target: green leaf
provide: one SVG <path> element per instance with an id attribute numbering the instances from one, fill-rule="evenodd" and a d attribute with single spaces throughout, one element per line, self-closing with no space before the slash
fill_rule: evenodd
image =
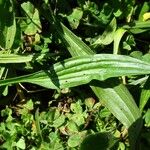
<path id="1" fill-rule="evenodd" d="M 114 137 L 113 136 L 112 134 L 105 132 L 106 133 L 102 133 L 92 134 L 86 137 L 81 144 L 80 149 L 81 150 L 105 150 L 113 148 L 117 141 L 118 140 Z"/>
<path id="2" fill-rule="evenodd" d="M 135 121 L 136 120 L 140 118 L 141 116 L 140 112 L 131 95 L 125 86 L 119 83 L 118 82 L 118 86 L 115 90 L 113 86 L 111 88 L 109 85 L 109 81 L 106 85 L 105 81 L 102 85 L 98 82 L 97 84 L 97 88 L 96 86 L 91 86 L 92 89 L 101 102 L 105 104 L 105 105 L 117 119 L 127 127 L 125 128 L 129 128 Z M 70 53 L 74 58 L 74 56 L 93 55 L 94 52 L 83 42 L 76 37 L 73 33 L 62 24 L 57 24 L 56 27 L 57 27 L 56 30 L 57 31 L 61 38 L 63 43 L 65 44 L 68 49 Z M 136 122 L 136 127 L 138 127 L 138 133 L 136 128 L 133 128 L 133 132 L 134 131 L 129 137 L 135 136 L 136 137 L 132 140 L 132 145 L 134 146 L 137 139 L 137 135 L 139 134 L 141 127 L 141 122 Z M 116 97 L 120 97 L 120 101 L 121 101 L 123 107 L 128 107 L 130 108 L 126 110 L 124 109 L 120 109 L 120 104 L 119 106 L 117 102 L 116 104 Z M 110 106 L 110 101 L 113 102 L 116 109 L 112 109 L 111 104 Z M 133 120 L 128 121 L 127 116 L 131 116 L 129 115 L 133 116 Z M 109 97 L 107 97 L 108 92 L 111 96 Z M 129 103 L 130 103 L 131 101 L 132 105 L 126 104 Z M 118 113 L 118 109 L 119 110 L 121 110 L 119 112 L 121 113 Z M 106 87 L 104 90 L 103 87 Z M 103 93 L 104 94 L 99 94 L 99 93 Z M 58 29 L 60 29 L 59 32 L 58 31 Z M 113 79 L 114 81 L 117 79 Z M 51 22 L 50 18 L 49 21 Z"/>
<path id="3" fill-rule="evenodd" d="M 24 28 L 24 30 L 25 34 L 29 35 L 33 35 L 37 33 L 37 32 L 41 32 L 41 24 L 39 16 L 39 13 L 37 9 L 33 7 L 35 6 L 31 3 L 29 2 L 23 2 L 25 3 L 21 4 L 22 9 L 23 9 L 27 16 L 27 20 L 23 21 L 22 24 L 22 28 Z"/>
<path id="4" fill-rule="evenodd" d="M 37 108 L 35 114 L 35 122 L 37 134 L 40 138 L 41 140 L 42 143 L 43 141 L 42 132 L 40 127 L 40 123 L 39 112 L 39 108 Z"/>
<path id="5" fill-rule="evenodd" d="M 4 67 L 0 67 L 0 79 L 5 79 L 7 77 L 8 69 L 9 68 Z M 0 88 L 0 91 L 1 95 L 6 96 L 8 93 L 8 86 L 4 86 Z M 0 103 L 2 102 L 3 104 L 2 99 Z M 5 100 L 5 102 L 6 102 L 6 101 Z"/>
<path id="6" fill-rule="evenodd" d="M 100 98 L 104 105 L 112 112 L 114 116 L 117 116 L 117 119 L 128 128 L 134 122 L 140 117 L 140 112 L 138 108 L 133 100 L 133 99 L 129 92 L 124 85 L 120 85 L 119 80 L 114 80 L 110 79 L 104 82 L 98 82 L 100 83 L 95 82 L 93 83 L 92 90 L 95 92 L 96 96 Z M 113 94 L 113 98 L 112 100 L 112 96 Z M 133 108 L 134 106 L 134 110 L 133 112 Z M 108 85 L 110 86 L 107 86 Z M 127 94 L 124 94 L 125 93 Z M 116 100 L 113 100 L 114 99 Z"/>
<path id="7" fill-rule="evenodd" d="M 78 127 L 79 126 L 83 126 L 85 123 L 85 114 L 84 113 L 80 114 L 82 113 L 78 114 L 80 113 L 76 114 L 73 114 L 69 119 L 76 123 Z"/>
<path id="8" fill-rule="evenodd" d="M 109 25 L 107 27 L 104 32 L 91 46 L 95 47 L 94 48 L 100 45 L 108 45 L 113 41 L 115 33 L 117 27 L 116 20 L 117 19 L 113 18 Z"/>
<path id="9" fill-rule="evenodd" d="M 105 25 L 109 23 L 111 19 L 112 13 L 113 11 L 111 5 L 108 3 L 104 3 L 101 9 L 99 7 L 96 3 L 97 2 L 88 1 L 84 3 L 86 4 L 83 6 L 84 10 L 90 12 L 91 15 L 96 19 L 99 24 L 101 24 Z"/>
<path id="10" fill-rule="evenodd" d="M 97 54 L 95 55 L 86 56 L 80 57 L 76 57 L 65 60 L 65 61 L 54 64 L 49 70 L 44 70 L 31 74 L 19 77 L 2 80 L 0 82 L 0 86 L 5 85 L 22 82 L 27 82 L 32 83 L 43 86 L 47 88 L 55 89 L 60 88 L 67 88 L 76 86 L 88 83 L 92 80 L 94 79 L 102 81 L 108 78 L 113 77 L 132 75 L 135 75 L 150 74 L 150 67 L 149 63 L 133 58 L 127 56 L 117 55 L 109 54 Z"/>
<path id="11" fill-rule="evenodd" d="M 67 131 L 69 134 L 76 133 L 78 132 L 78 128 L 75 122 L 71 120 L 71 121 L 68 122 L 67 127 Z"/>
<path id="12" fill-rule="evenodd" d="M 142 53 L 141 51 L 132 51 L 134 52 L 130 53 L 130 56 L 138 59 L 142 59 L 143 54 Z M 145 61 L 146 61 L 146 60 L 145 59 Z"/>
<path id="13" fill-rule="evenodd" d="M 73 113 L 81 114 L 83 111 L 81 106 L 79 102 L 75 102 L 77 103 L 72 103 L 70 107 L 71 111 L 75 112 Z"/>
<path id="14" fill-rule="evenodd" d="M 94 52 L 83 42 L 67 28 L 61 23 L 59 25 L 58 20 L 56 25 L 54 26 L 56 30 L 55 30 L 61 38 L 62 41 L 73 57 L 75 56 L 92 55 L 93 55 Z M 125 125 L 127 125 L 126 127 L 128 128 L 135 122 L 133 121 L 128 124 L 128 122 L 124 122 L 125 119 L 126 121 L 126 112 L 127 113 L 133 115 L 135 110 L 135 112 L 139 112 L 134 116 L 134 120 L 136 120 L 141 117 L 141 116 L 140 112 L 135 103 L 131 95 L 128 91 L 125 86 L 120 84 L 118 88 L 119 89 L 114 90 L 114 87 L 111 87 L 111 91 L 115 91 L 110 93 L 113 94 L 119 95 L 120 91 L 124 91 L 122 94 L 121 100 L 124 103 L 125 107 L 128 107 L 124 102 L 128 100 L 132 102 L 132 109 L 129 111 L 123 112 L 125 111 L 120 111 L 121 114 L 118 114 L 116 109 L 111 110 L 111 111 L 115 116 L 117 118 Z M 52 12 L 53 11 L 49 12 L 48 8 L 46 11 L 46 7 L 40 12 L 47 18 L 51 24 L 54 22 L 56 22 L 56 20 Z M 100 98 L 99 92 L 103 92 L 102 89 L 97 89 L 95 86 L 91 88 L 98 97 L 101 102 L 103 102 L 103 99 L 107 97 L 103 95 Z M 110 101 L 116 102 L 116 100 L 112 94 L 111 97 L 111 98 L 106 99 L 105 102 L 106 107 L 108 107 Z M 135 136 L 139 134 L 141 128 L 139 128 L 138 132 L 134 129 L 136 131 L 136 135 L 134 134 Z M 107 86 L 104 81 L 104 86 L 110 88 L 108 83 Z M 108 93 L 110 92 L 109 89 L 105 88 L 105 92 L 108 91 Z M 119 108 L 120 107 L 117 102 L 115 106 Z M 122 114 L 122 118 L 118 117 Z M 46 14 L 50 14 L 49 16 Z M 137 140 L 135 137 L 135 141 Z M 97 85 L 99 83 L 98 81 Z M 113 80 L 115 80 L 114 78 Z M 102 97 L 104 96 L 104 98 Z M 126 98 L 127 96 L 127 100 Z M 137 125 L 138 127 L 138 124 Z"/>
<path id="15" fill-rule="evenodd" d="M 68 140 L 68 142 L 67 142 L 69 147 L 75 147 L 79 145 L 81 141 L 82 138 L 77 134 L 73 134 L 75 135 L 70 136 Z"/>
<path id="16" fill-rule="evenodd" d="M 135 47 L 136 43 L 135 42 L 133 35 L 129 35 L 125 38 L 127 39 L 123 42 L 123 49 L 130 50 L 131 50 L 132 47 Z"/>
<path id="17" fill-rule="evenodd" d="M 57 128 L 61 126 L 65 121 L 65 115 L 61 114 L 63 115 L 60 115 L 57 119 L 53 121 L 53 126 Z"/>
<path id="18" fill-rule="evenodd" d="M 145 54 L 142 58 L 142 60 L 146 61 L 146 62 L 150 63 L 150 53 Z"/>
<path id="19" fill-rule="evenodd" d="M 99 111 L 99 114 L 100 118 L 108 118 L 111 114 L 111 113 L 105 106 L 105 108 Z"/>
<path id="20" fill-rule="evenodd" d="M 90 55 L 94 54 L 94 50 L 93 52 L 84 42 L 80 42 L 82 41 L 75 35 L 65 26 L 61 23 L 60 24 L 56 23 L 56 25 L 57 31 L 62 40 L 64 44 L 67 48 L 73 57 L 74 56 L 88 55 L 86 54 Z M 84 48 L 84 52 L 83 50 Z"/>
<path id="21" fill-rule="evenodd" d="M 43 57 L 47 55 L 47 53 L 45 54 L 39 54 L 25 55 L 10 54 L 1 54 L 0 52 L 0 64 L 6 64 L 10 63 L 8 64 L 17 63 L 23 63 L 33 61 L 39 61 L 43 59 Z M 52 56 L 53 54 L 52 55 L 50 54 L 49 56 Z"/>
<path id="22" fill-rule="evenodd" d="M 17 147 L 24 150 L 26 147 L 24 138 L 22 138 L 24 137 L 20 138 L 18 142 L 16 143 L 16 147 Z"/>
<path id="23" fill-rule="evenodd" d="M 34 55 L 23 55 L 9 54 L 0 54 L 0 64 L 15 63 L 22 63 L 31 61 L 34 57 Z"/>
<path id="24" fill-rule="evenodd" d="M 139 107 L 141 111 L 142 111 L 145 106 L 150 98 L 150 77 L 149 77 L 144 85 L 143 89 L 142 90 L 140 98 L 140 102 Z"/>
<path id="25" fill-rule="evenodd" d="M 144 2 L 140 12 L 138 20 L 141 21 L 143 21 L 144 18 L 143 17 L 144 13 L 148 12 L 150 8 L 149 4 L 150 4 L 149 2 Z"/>
<path id="26" fill-rule="evenodd" d="M 150 127 L 150 109 L 148 109 L 144 116 L 145 121 L 146 125 L 146 126 Z"/>
<path id="27" fill-rule="evenodd" d="M 83 11 L 79 8 L 77 8 L 73 9 L 73 11 L 68 17 L 67 15 L 68 22 L 69 20 L 70 25 L 72 28 L 73 29 L 77 29 L 77 28 L 79 25 L 81 19 L 83 15 Z"/>
<path id="28" fill-rule="evenodd" d="M 34 109 L 34 105 L 32 100 L 28 100 L 30 101 L 26 101 L 28 102 L 22 106 L 26 107 L 24 108 L 27 109 L 30 111 Z"/>
<path id="29" fill-rule="evenodd" d="M 87 98 L 86 98 L 84 103 L 85 103 L 86 106 L 90 109 L 92 109 L 95 103 L 95 99 L 91 97 Z"/>
<path id="30" fill-rule="evenodd" d="M 122 28 L 118 28 L 120 29 L 117 29 L 116 33 L 115 31 L 114 40 L 113 53 L 114 54 L 118 54 L 119 50 L 119 46 L 121 39 L 122 38 L 126 31 L 126 30 Z"/>
<path id="31" fill-rule="evenodd" d="M 50 141 L 49 146 L 49 150 L 64 150 L 63 144 L 60 140 L 60 138 L 58 134 L 56 133 L 58 132 L 53 133 L 55 132 L 50 132 L 49 137 Z"/>
<path id="32" fill-rule="evenodd" d="M 1 0 L 0 5 L 0 11 L 1 9 L 0 18 L 1 18 L 0 21 L 0 47 L 6 49 L 10 49 L 12 46 L 15 38 L 16 30 L 16 25 L 14 11 L 13 4 L 12 0 L 6 0 L 8 1 L 2 0 Z"/>
<path id="33" fill-rule="evenodd" d="M 124 25 L 123 28 L 130 31 L 131 32 L 135 34 L 138 34 L 143 32 L 148 31 L 150 30 L 150 25 L 149 27 L 150 21 L 136 21 L 133 23 L 128 24 L 130 25 Z"/>

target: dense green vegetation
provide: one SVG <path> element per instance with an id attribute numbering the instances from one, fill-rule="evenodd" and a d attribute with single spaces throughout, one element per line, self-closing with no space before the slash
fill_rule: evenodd
<path id="1" fill-rule="evenodd" d="M 130 0 L 53 0 L 0 0 L 0 149 L 5 150 L 79 150 L 104 150 L 108 149 L 117 150 L 149 150 L 150 144 L 150 106 L 149 102 L 150 96 L 150 44 L 149 40 L 150 34 L 150 1 Z"/>

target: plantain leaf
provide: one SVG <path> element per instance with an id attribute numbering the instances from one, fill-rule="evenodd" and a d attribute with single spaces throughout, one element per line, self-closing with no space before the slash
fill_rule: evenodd
<path id="1" fill-rule="evenodd" d="M 134 120 L 141 118 L 141 115 L 139 110 L 134 102 L 133 98 L 124 85 L 120 84 L 118 85 L 118 89 L 114 89 L 114 87 L 110 87 L 109 84 L 107 86 L 104 81 L 103 85 L 111 89 L 114 92 L 111 92 L 111 97 L 109 97 L 105 96 L 109 93 L 110 93 L 109 89 L 105 88 L 105 94 L 100 95 L 99 93 L 102 92 L 102 93 L 104 92 L 103 89 L 99 88 L 98 89 L 96 88 L 100 86 L 91 86 L 92 89 L 97 96 L 101 102 L 104 102 L 106 107 L 111 110 L 111 114 L 112 112 L 118 120 L 128 128 L 135 122 L 133 121 L 129 122 L 131 123 L 126 122 L 126 113 L 130 114 L 128 115 L 133 115 L 135 111 L 136 113 L 137 111 L 137 115 L 134 115 Z M 46 9 L 48 8 L 44 5 L 43 4 L 43 8 L 40 12 L 48 19 L 51 24 L 55 23 L 55 30 L 61 38 L 62 41 L 73 57 L 75 56 L 92 55 L 93 55 L 94 52 L 83 42 L 75 35 L 61 23 L 59 24 L 52 12 L 51 10 L 50 12 L 48 11 L 52 9 Z M 125 102 L 129 100 L 130 101 L 132 101 L 132 108 L 130 111 L 126 110 L 124 112 L 124 109 L 120 111 L 120 115 L 117 110 L 121 108 L 120 107 L 116 101 L 116 96 L 113 95 L 115 94 L 119 96 L 120 91 L 122 91 L 122 95 L 121 100 L 125 107 L 129 107 Z M 115 105 L 115 108 L 113 109 L 112 110 L 109 106 L 110 101 L 113 101 Z M 133 133 L 133 136 L 135 136 L 139 134 L 141 128 L 139 128 L 138 131 L 136 129 L 132 129 L 137 133 Z M 138 139 L 134 138 L 135 140 L 132 144 L 135 145 L 135 141 Z M 116 80 L 114 79 L 113 79 L 111 80 Z M 99 84 L 99 82 L 96 83 Z M 138 123 L 137 126 L 139 125 Z M 105 102 L 104 100 L 105 98 Z"/>
<path id="2" fill-rule="evenodd" d="M 53 56 L 53 53 L 46 54 L 48 53 L 42 54 L 36 54 L 28 55 L 30 54 L 26 55 L 22 54 L 24 55 L 10 54 L 6 53 L 8 54 L 1 53 L 3 54 L 0 53 L 0 64 L 15 63 L 23 63 L 33 61 L 39 61 L 43 58 L 48 55 L 51 56 Z"/>
<path id="3" fill-rule="evenodd" d="M 61 22 L 59 25 L 57 21 L 56 24 L 55 23 L 57 30 L 57 31 L 62 40 L 64 44 L 67 48 L 72 56 L 79 56 L 86 55 L 90 55 L 94 54 L 94 50 L 93 52 L 84 42 L 80 42 L 82 41 L 75 35 L 71 32 L 70 31 L 67 27 L 65 27 Z"/>
<path id="4" fill-rule="evenodd" d="M 0 64 L 13 63 L 22 63 L 31 61 L 34 57 L 34 55 L 23 55 L 9 54 L 0 54 Z"/>
<path id="5" fill-rule="evenodd" d="M 111 112 L 113 112 L 114 116 L 117 116 L 117 119 L 121 121 L 126 127 L 130 127 L 131 124 L 136 121 L 137 118 L 139 118 L 140 114 L 139 110 L 134 101 L 131 101 L 131 99 L 133 99 L 126 87 L 122 84 L 120 86 L 120 83 L 118 79 L 114 80 L 109 79 L 104 82 L 94 83 L 92 84 L 95 86 L 92 86 L 93 91 L 96 93 L 97 97 L 101 98 L 101 100 L 104 104 L 104 105 L 108 107 Z M 117 101 L 113 101 L 114 98 Z M 133 105 L 134 107 L 134 112 L 133 109 Z M 126 99 L 125 100 L 125 101 L 122 100 Z"/>
<path id="6" fill-rule="evenodd" d="M 12 47 L 14 40 L 16 32 L 16 26 L 15 17 L 14 13 L 13 4 L 12 0 L 1 0 L 0 3 L 0 11 L 1 9 L 0 18 L 1 18 L 0 21 L 0 47 L 6 49 L 10 49 Z"/>
<path id="7" fill-rule="evenodd" d="M 43 86 L 47 88 L 55 89 L 60 88 L 67 88 L 77 86 L 83 84 L 89 83 L 90 81 L 94 79 L 102 81 L 108 78 L 113 77 L 132 75 L 150 74 L 150 67 L 149 63 L 130 57 L 126 56 L 118 55 L 114 57 L 114 55 L 112 54 L 97 54 L 95 55 L 83 56 L 71 58 L 66 60 L 62 62 L 57 63 L 52 66 L 51 66 L 49 70 L 44 70 L 25 76 L 9 79 L 0 81 L 0 85 L 7 85 L 11 83 L 28 82 L 29 82 Z"/>
<path id="8" fill-rule="evenodd" d="M 111 112 L 125 127 L 129 129 L 132 125 L 133 123 L 134 125 L 134 126 L 138 127 L 138 133 L 136 128 L 133 128 L 131 133 L 131 129 L 130 132 L 129 136 L 130 142 L 130 144 L 133 148 L 136 144 L 137 136 L 139 135 L 142 125 L 141 115 L 140 111 L 134 101 L 134 100 L 129 92 L 125 86 L 121 84 L 118 84 L 118 88 L 110 87 L 108 82 L 108 84 L 104 83 L 106 82 L 100 83 L 98 82 L 96 83 L 100 85 L 94 86 L 95 85 L 91 86 L 91 87 L 95 94 L 101 102 L 105 104 L 105 105 Z M 68 29 L 62 24 L 56 24 L 56 31 L 57 31 L 61 38 L 63 43 L 64 43 L 73 57 L 75 56 L 92 55 L 93 55 L 93 51 L 87 46 L 80 40 Z M 118 102 L 117 104 L 117 100 L 116 97 L 120 97 L 120 101 L 122 102 L 122 107 L 126 107 L 130 108 L 126 110 L 124 109 L 120 109 L 120 106 Z M 125 120 L 128 118 L 127 114 L 134 117 L 134 119 L 129 121 Z M 132 105 L 129 106 L 126 102 L 127 101 L 132 102 Z M 113 104 L 114 102 L 114 108 L 111 107 L 110 100 Z M 108 94 L 108 93 L 112 96 L 107 96 Z M 133 135 L 135 138 L 132 140 Z M 104 89 L 102 87 L 108 87 Z M 49 17 L 49 21 L 51 22 L 50 19 Z M 59 32 L 58 31 L 58 29 L 60 29 Z M 115 80 L 117 79 L 113 79 L 111 80 Z M 118 110 L 120 110 L 119 112 L 118 114 Z M 75 48 L 80 47 L 77 49 Z M 136 113 L 136 114 L 134 113 L 135 111 Z M 140 121 L 135 121 L 138 120 Z"/>

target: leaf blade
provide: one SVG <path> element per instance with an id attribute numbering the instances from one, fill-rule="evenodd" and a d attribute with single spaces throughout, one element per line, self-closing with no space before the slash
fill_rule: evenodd
<path id="1" fill-rule="evenodd" d="M 106 78 L 128 75 L 128 74 L 133 75 L 150 74 L 150 67 L 149 63 L 133 58 L 127 56 L 117 55 L 114 58 L 114 54 L 95 54 L 97 55 L 84 56 L 76 57 L 68 59 L 62 62 L 57 63 L 52 66 L 51 66 L 49 70 L 43 70 L 36 73 L 25 76 L 20 77 L 11 79 L 11 83 L 28 82 L 34 83 L 42 86 L 45 85 L 45 87 L 54 89 L 59 88 L 67 88 L 77 86 L 83 84 L 89 83 L 90 81 L 94 79 L 102 81 L 108 79 Z M 6 80 L 0 81 L 1 86 L 6 83 L 9 84 L 8 80 Z"/>
<path id="2" fill-rule="evenodd" d="M 140 98 L 140 102 L 139 107 L 141 111 L 142 113 L 142 111 L 150 98 L 150 87 L 149 80 L 150 82 L 150 77 L 149 77 L 146 82 L 142 90 Z"/>
<path id="3" fill-rule="evenodd" d="M 31 61 L 34 57 L 34 55 L 23 55 L 9 54 L 0 54 L 0 64 L 15 63 L 22 63 Z"/>
<path id="4" fill-rule="evenodd" d="M 127 31 L 125 29 L 121 28 L 119 29 L 115 32 L 114 39 L 113 52 L 113 54 L 118 54 L 119 50 L 119 46 L 121 39 L 125 33 Z"/>
<path id="5" fill-rule="evenodd" d="M 116 20 L 117 19 L 113 18 L 109 25 L 107 27 L 103 34 L 90 46 L 94 47 L 94 48 L 99 46 L 100 45 L 108 45 L 113 41 L 115 33 L 117 26 Z"/>

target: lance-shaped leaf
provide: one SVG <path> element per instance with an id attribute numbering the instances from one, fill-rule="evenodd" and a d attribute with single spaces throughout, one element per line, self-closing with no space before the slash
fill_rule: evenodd
<path id="1" fill-rule="evenodd" d="M 104 82 L 97 86 L 91 86 L 92 89 L 97 96 L 99 100 L 101 100 L 102 104 L 103 102 L 107 108 L 114 114 L 117 119 L 128 128 L 136 121 L 131 121 L 128 125 L 128 122 L 126 122 L 126 113 L 130 114 L 131 115 L 135 113 L 136 111 L 137 115 L 134 115 L 134 120 L 136 120 L 141 117 L 141 116 L 140 112 L 131 95 L 128 91 L 126 87 L 124 85 L 120 84 L 117 89 L 114 89 L 114 87 L 111 87 Z M 73 57 L 75 56 L 92 55 L 93 53 L 93 51 L 83 42 L 66 27 L 61 23 L 59 25 L 58 21 L 56 21 L 55 17 L 52 12 L 51 9 L 49 9 L 48 10 L 46 5 L 43 5 L 44 10 L 43 8 L 41 11 L 41 8 L 39 9 L 42 14 L 46 17 L 51 24 L 52 26 L 53 22 L 55 22 L 55 26 L 54 26 L 56 30 L 55 30 L 61 38 L 62 41 Z M 123 102 L 127 101 L 132 101 L 132 108 L 130 111 L 122 110 L 120 108 L 120 107 L 116 101 L 116 96 L 114 95 L 118 95 L 119 100 L 119 101 L 123 101 L 122 104 L 123 104 L 128 107 L 130 107 Z M 135 145 L 135 142 L 140 131 L 140 127 L 139 126 L 138 133 L 136 129 L 133 129 L 135 133 L 133 133 L 133 136 L 135 136 L 135 141 L 131 143 L 133 144 L 131 145 Z M 111 109 L 109 103 L 111 101 L 113 101 L 115 105 L 115 109 Z M 101 88 L 96 88 L 99 87 L 106 86 L 112 90 L 114 92 L 110 92 L 110 90 L 106 88 L 105 89 Z M 106 93 L 110 93 L 111 94 L 111 98 L 106 96 L 108 94 Z M 120 89 L 122 92 L 122 96 L 119 96 L 120 94 Z M 118 114 L 118 109 L 120 110 L 120 114 Z M 140 123 L 136 125 L 138 127 Z M 103 94 L 98 94 L 100 93 L 105 93 Z M 114 80 L 116 79 L 111 79 Z M 105 102 L 104 100 L 105 98 Z"/>
<path id="2" fill-rule="evenodd" d="M 94 79 L 102 81 L 108 78 L 113 77 L 132 75 L 150 74 L 150 67 L 149 63 L 133 58 L 126 56 L 118 55 L 114 57 L 114 55 L 112 54 L 97 54 L 95 55 L 83 56 L 71 58 L 66 60 L 62 62 L 57 63 L 52 66 L 51 66 L 49 70 L 43 70 L 29 75 L 0 81 L 0 85 L 7 85 L 11 83 L 28 82 L 40 85 L 45 87 L 48 88 L 54 89 L 59 88 L 67 88 L 76 86 L 88 83 L 92 80 Z"/>
<path id="3" fill-rule="evenodd" d="M 91 50 L 89 46 L 88 46 L 83 42 L 63 24 L 63 23 L 56 21 L 55 17 L 51 14 L 53 13 L 48 11 L 50 10 L 51 12 L 51 8 L 47 8 L 47 7 L 48 6 L 43 4 L 43 9 L 39 8 L 39 12 L 43 15 L 44 15 L 47 20 L 53 25 L 54 25 L 55 32 L 57 32 L 62 41 L 62 42 L 69 51 L 70 53 L 73 57 L 76 56 L 90 55 L 94 54 L 94 51 Z"/>
<path id="4" fill-rule="evenodd" d="M 99 85 L 99 89 L 97 85 L 91 87 L 94 92 L 101 101 L 101 102 L 105 104 L 105 105 L 116 117 L 118 119 L 128 128 L 134 121 L 131 121 L 130 124 L 126 122 L 126 118 L 127 118 L 125 114 L 128 112 L 129 115 L 131 115 L 135 112 L 137 112 L 138 116 L 139 117 L 135 116 L 134 120 L 135 120 L 141 117 L 140 112 L 135 103 L 131 95 L 128 91 L 125 86 L 120 84 L 118 88 L 116 89 L 115 89 L 104 82 L 103 83 L 99 83 Z M 62 41 L 66 41 L 64 43 L 67 47 L 69 44 L 69 48 L 68 49 L 72 56 L 93 55 L 93 51 L 86 48 L 82 41 L 77 38 L 71 31 L 62 24 L 61 23 L 59 27 L 57 23 L 57 30 L 62 39 Z M 129 111 L 124 110 L 122 109 L 121 111 L 120 107 L 116 101 L 116 97 L 118 94 L 118 99 L 124 103 L 124 107 L 130 107 L 125 103 L 124 102 L 128 100 L 133 102 L 132 109 Z M 115 103 L 115 108 L 118 108 L 113 110 L 110 104 L 110 100 Z M 104 88 L 100 88 L 101 87 L 106 86 L 106 84 L 108 88 L 102 89 Z M 80 49 L 76 49 L 74 52 L 74 50 L 77 46 L 81 48 Z M 111 98 L 107 96 L 108 94 L 109 93 L 111 94 Z M 120 98 L 120 91 L 122 91 L 121 95 L 123 95 Z M 118 109 L 119 111 L 121 113 L 118 113 Z M 104 94 L 99 94 L 99 93 L 103 93 Z M 114 56 L 112 57 L 116 57 L 118 56 Z M 111 92 L 112 91 L 114 92 Z"/>
<path id="5" fill-rule="evenodd" d="M 51 56 L 56 55 L 52 53 L 46 54 L 39 54 L 25 55 L 10 54 L 2 54 L 4 53 L 0 54 L 0 64 L 4 64 L 11 63 L 11 64 L 14 63 L 23 63 L 32 61 L 36 61 L 40 60 L 46 56 Z"/>
<path id="6" fill-rule="evenodd" d="M 34 55 L 23 55 L 9 54 L 0 54 L 0 64 L 13 63 L 22 63 L 31 61 L 34 57 Z"/>
<path id="7" fill-rule="evenodd" d="M 74 56 L 90 55 L 94 54 L 94 50 L 93 52 L 84 42 L 80 42 L 82 41 L 75 35 L 71 32 L 70 31 L 68 28 L 61 23 L 59 25 L 56 21 L 56 25 L 55 23 L 57 30 L 57 31 L 62 40 L 64 44 L 67 48 L 73 57 Z"/>
<path id="8" fill-rule="evenodd" d="M 120 84 L 120 82 L 118 79 L 112 80 L 113 79 L 109 79 L 104 82 L 99 82 L 98 84 L 95 80 L 93 83 L 92 90 L 96 93 L 97 97 L 101 97 L 101 100 L 105 106 L 107 106 L 112 113 L 113 111 L 114 116 L 117 116 L 117 119 L 122 121 L 122 122 L 126 127 L 130 127 L 131 124 L 136 121 L 137 118 L 139 118 L 140 114 L 139 110 L 134 101 L 130 100 L 132 99 L 132 97 L 126 87 L 122 84 Z M 133 107 L 134 105 L 134 109 L 133 111 Z M 115 101 L 113 100 L 114 98 L 115 100 Z"/>
<path id="9" fill-rule="evenodd" d="M 118 83 L 118 88 L 116 88 L 112 86 L 110 88 L 110 85 L 111 81 L 108 85 L 104 82 L 97 82 L 97 84 L 95 87 L 94 85 L 92 86 L 91 87 L 93 91 L 100 101 L 105 104 L 105 105 L 118 120 L 127 128 L 128 128 L 133 124 L 136 122 L 136 128 L 137 127 L 139 128 L 138 133 L 136 129 L 137 128 L 132 129 L 133 132 L 130 135 L 129 133 L 130 143 L 132 147 L 134 147 L 141 128 L 142 120 L 138 118 L 141 118 L 141 114 L 134 100 L 131 95 L 127 89 L 124 85 Z M 62 40 L 62 41 L 66 46 L 73 57 L 75 56 L 92 55 L 93 55 L 93 51 L 86 45 L 86 47 L 84 42 L 83 42 L 67 28 L 61 23 L 60 24 L 56 24 L 56 30 L 60 36 Z M 133 116 L 133 120 L 127 121 L 128 115 L 129 116 Z M 120 109 L 123 107 L 127 107 L 130 109 Z M 125 103 L 128 101 L 129 103 L 132 102 L 132 105 Z M 110 101 L 114 104 L 113 107 L 111 106 Z M 120 102 L 123 106 L 121 108 L 119 104 Z M 133 141 L 132 139 L 133 135 L 135 137 Z M 137 122 L 135 121 L 139 119 L 141 122 L 139 121 Z M 115 80 L 116 82 L 116 78 L 111 80 Z M 108 87 L 106 88 L 101 88 L 103 87 Z M 108 94 L 112 96 L 107 96 Z M 78 49 L 76 48 L 79 47 Z M 117 100 L 116 98 L 117 96 Z"/>

